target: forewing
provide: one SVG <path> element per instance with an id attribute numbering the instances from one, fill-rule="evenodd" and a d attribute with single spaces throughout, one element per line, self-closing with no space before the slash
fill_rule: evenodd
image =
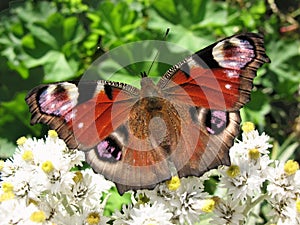
<path id="1" fill-rule="evenodd" d="M 115 82 L 99 81 L 95 82 L 87 81 L 83 81 L 78 84 L 68 82 L 40 85 L 29 92 L 25 100 L 29 106 L 32 115 L 31 120 L 31 124 L 42 123 L 49 125 L 51 129 L 56 130 L 61 138 L 65 140 L 69 148 L 78 148 L 81 150 L 86 150 L 95 146 L 123 123 L 125 123 L 129 112 L 132 106 L 135 102 L 139 93 L 139 90 L 129 85 Z"/>
<path id="2" fill-rule="evenodd" d="M 166 94 L 170 98 L 177 102 L 185 103 L 199 107 L 218 110 L 233 111 L 240 109 L 245 103 L 249 101 L 253 79 L 256 75 L 256 71 L 264 62 L 271 62 L 266 55 L 262 35 L 251 33 L 236 35 L 226 38 L 199 51 L 169 69 L 159 82 L 158 85 Z"/>

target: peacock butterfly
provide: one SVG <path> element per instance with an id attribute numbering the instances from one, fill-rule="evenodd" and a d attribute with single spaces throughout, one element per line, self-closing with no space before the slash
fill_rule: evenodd
<path id="1" fill-rule="evenodd" d="M 253 33 L 243 33 L 223 39 L 189 56 L 169 69 L 156 84 L 143 72 L 141 78 L 141 89 L 122 83 L 102 80 L 94 81 L 83 81 L 80 86 L 74 82 L 64 82 L 40 85 L 29 92 L 26 99 L 32 115 L 31 124 L 44 123 L 56 130 L 61 138 L 65 140 L 69 148 L 76 148 L 85 152 L 87 161 L 95 171 L 102 174 L 108 179 L 116 183 L 119 192 L 144 188 L 153 188 L 158 183 L 169 179 L 176 174 L 180 177 L 192 176 L 200 176 L 205 172 L 220 165 L 230 165 L 228 153 L 234 139 L 238 135 L 240 120 L 239 109 L 249 101 L 250 95 L 257 69 L 265 63 L 270 61 L 265 52 L 262 35 Z"/>

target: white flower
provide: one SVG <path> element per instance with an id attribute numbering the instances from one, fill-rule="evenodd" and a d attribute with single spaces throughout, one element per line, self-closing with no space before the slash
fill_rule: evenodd
<path id="1" fill-rule="evenodd" d="M 258 151 L 262 154 L 268 154 L 269 152 L 268 148 L 269 149 L 273 145 L 269 144 L 269 141 L 270 137 L 264 133 L 260 134 L 259 133 L 257 130 L 252 130 L 254 131 L 247 132 L 243 132 L 242 137 L 243 144 L 249 148 L 247 149 L 258 149 Z"/>
<path id="2" fill-rule="evenodd" d="M 169 225 L 173 224 L 171 222 L 172 214 L 167 210 L 163 204 L 160 204 L 155 202 L 152 204 L 148 203 L 139 205 L 135 205 L 135 207 L 130 210 L 130 216 L 129 220 L 123 221 L 122 220 L 123 224 L 134 225 Z M 119 223 L 115 223 L 113 224 L 117 224 Z"/>
<path id="3" fill-rule="evenodd" d="M 69 159 L 66 156 L 65 158 L 63 153 L 65 152 L 67 147 L 64 143 L 58 142 L 49 141 L 49 138 L 47 138 L 45 143 L 41 143 L 41 145 L 36 147 L 33 152 L 34 152 L 34 159 L 35 165 L 40 166 L 45 162 L 50 161 L 55 169 L 60 171 L 63 172 L 68 172 L 74 165 L 71 164 Z"/>
<path id="4" fill-rule="evenodd" d="M 75 172 L 70 169 L 77 165 L 81 165 L 84 158 L 84 153 L 80 151 L 67 149 L 65 142 L 58 138 L 56 131 L 49 131 L 49 136 L 44 139 L 27 138 L 23 137 L 18 140 L 18 148 L 13 157 L 1 164 L 0 199 L 0 225 L 14 224 L 23 225 L 39 224 L 44 225 L 53 224 L 62 225 L 66 224 L 91 225 L 97 224 L 102 225 L 106 224 L 109 219 L 102 215 L 109 193 L 103 201 L 101 198 L 106 191 L 106 194 L 113 184 L 105 180 L 103 176 L 96 174 L 90 169 Z"/>
<path id="5" fill-rule="evenodd" d="M 69 172 L 57 170 L 55 170 L 49 173 L 44 173 L 42 179 L 46 181 L 44 184 L 47 190 L 54 194 L 59 193 L 65 194 L 69 194 L 71 190 L 71 185 L 72 187 L 74 174 L 73 172 Z"/>
<path id="6" fill-rule="evenodd" d="M 244 132 L 242 136 L 243 140 L 236 143 L 233 146 L 230 150 L 230 154 L 231 166 L 227 168 L 220 170 L 222 175 L 221 178 L 220 186 L 228 189 L 228 193 L 232 195 L 235 198 L 244 201 L 249 197 L 253 198 L 261 193 L 261 189 L 264 183 L 267 179 L 267 175 L 269 170 L 269 166 L 272 162 L 267 154 L 269 153 L 268 149 L 271 145 L 268 143 L 269 137 L 263 133 L 260 136 L 257 130 L 253 130 L 248 132 Z"/>
<path id="7" fill-rule="evenodd" d="M 72 167 L 77 166 L 82 166 L 82 162 L 85 160 L 85 156 L 84 152 L 80 151 L 76 149 L 68 149 L 68 148 L 63 151 L 63 158 L 65 158 L 69 163 Z"/>
<path id="8" fill-rule="evenodd" d="M 8 200 L 1 203 L 0 212 L 0 225 L 16 224 L 21 225 L 36 225 L 38 224 L 43 225 L 48 224 L 47 221 L 42 218 L 38 218 L 42 222 L 37 223 L 36 220 L 37 218 L 33 216 L 35 213 L 40 212 L 44 213 L 43 211 L 39 210 L 37 206 L 33 204 L 27 204 L 25 199 L 10 199 L 12 200 Z M 46 217 L 45 213 L 44 215 L 44 219 Z"/>
<path id="9" fill-rule="evenodd" d="M 11 200 L 7 200 L 0 203 L 0 225 L 17 224 L 24 219 L 25 215 L 24 214 L 24 210 L 26 207 L 26 201 L 23 199 L 15 200 L 17 199 L 9 199 Z"/>
<path id="10" fill-rule="evenodd" d="M 92 169 L 85 169 L 87 170 L 83 170 L 75 172 L 74 182 L 71 190 L 72 194 L 69 195 L 69 203 L 72 204 L 92 208 L 97 206 L 100 202 L 100 198 L 102 197 L 103 193 L 107 193 L 110 188 L 114 185 L 112 182 L 106 180 L 103 176 L 99 174 L 95 174 Z"/>
<path id="11" fill-rule="evenodd" d="M 268 177 L 269 183 L 267 187 L 268 194 L 269 194 L 272 199 L 276 196 L 276 198 L 280 201 L 282 200 L 280 199 L 295 198 L 300 195 L 300 172 L 299 170 L 294 173 L 295 174 L 290 175 L 286 174 L 284 170 L 284 166 L 285 164 L 283 162 L 275 161 L 275 167 L 270 169 L 269 172 Z"/>
<path id="12" fill-rule="evenodd" d="M 67 224 L 76 225 L 107 225 L 107 223 L 110 219 L 104 216 L 103 217 L 103 212 L 102 210 L 98 210 L 87 208 L 83 208 L 81 212 L 80 213 L 78 212 L 71 215 L 64 216 L 64 215 L 57 216 L 54 221 L 55 221 L 55 224 L 59 224 L 63 225 Z"/>
<path id="13" fill-rule="evenodd" d="M 238 199 L 234 199 L 230 197 L 226 200 L 219 199 L 215 207 L 214 214 L 210 223 L 216 225 L 238 225 L 242 223 L 240 222 L 245 220 L 244 210 L 246 206 L 246 204 L 241 204 L 241 203 Z"/>
<path id="14" fill-rule="evenodd" d="M 103 216 L 103 211 L 101 210 L 97 210 L 85 209 L 82 214 L 84 219 L 84 225 L 105 225 L 109 223 L 107 223 L 110 219 L 107 217 Z"/>
<path id="15" fill-rule="evenodd" d="M 150 202 L 158 202 L 165 205 L 173 214 L 172 221 L 175 221 L 180 224 L 193 224 L 199 221 L 199 215 L 203 212 L 196 207 L 200 200 L 207 199 L 208 195 L 204 190 L 203 181 L 208 178 L 205 175 L 201 178 L 195 177 L 181 178 L 179 187 L 175 190 L 170 190 L 166 183 L 159 184 L 153 191 L 145 190 L 138 192 L 137 196 L 144 195 L 149 198 Z"/>
<path id="16" fill-rule="evenodd" d="M 112 218 L 113 220 L 114 218 L 114 220 L 113 224 L 116 225 L 124 225 L 125 223 L 125 221 L 129 221 L 131 218 L 130 214 L 131 216 L 132 205 L 126 205 L 124 204 L 121 211 L 117 211 L 113 213 Z"/>
<path id="17" fill-rule="evenodd" d="M 282 198 L 281 202 L 276 202 L 274 199 L 274 203 L 277 205 L 273 205 L 274 209 L 272 214 L 274 219 L 278 218 L 277 225 L 293 225 L 300 224 L 300 202 L 299 200 L 289 199 L 284 199 L 286 200 L 285 202 Z"/>
<path id="18" fill-rule="evenodd" d="M 269 179 L 269 183 L 267 187 L 268 198 L 267 200 L 272 207 L 273 208 L 272 213 L 275 218 L 278 218 L 278 224 L 300 224 L 300 202 L 299 198 L 300 194 L 300 174 L 299 167 L 298 163 L 291 161 L 285 163 L 277 161 L 275 161 L 275 167 L 270 170 Z"/>
<path id="19" fill-rule="evenodd" d="M 267 177 L 261 176 L 260 170 L 256 167 L 251 167 L 251 164 L 244 160 L 240 160 L 238 165 L 233 165 L 226 170 L 222 170 L 221 172 L 222 176 L 220 179 L 220 186 L 228 189 L 228 193 L 234 196 L 234 198 L 239 199 L 244 201 L 246 200 L 248 196 L 253 197 L 261 193 L 261 188 L 263 184 Z M 233 167 L 235 167 L 240 170 L 239 171 L 238 173 L 234 175 L 230 175 L 228 171 Z"/>
<path id="20" fill-rule="evenodd" d="M 196 202 L 200 200 L 206 199 L 208 195 L 204 190 L 203 181 L 196 177 L 192 177 L 188 178 L 182 178 L 181 180 L 181 184 L 179 188 L 175 193 L 176 193 L 176 197 L 174 199 L 174 203 L 171 199 L 171 205 L 175 208 L 174 215 L 175 218 L 179 218 L 179 222 L 182 224 L 186 223 L 189 224 L 193 224 L 197 222 L 199 222 L 199 216 L 202 212 L 196 209 L 195 206 Z"/>
<path id="21" fill-rule="evenodd" d="M 46 189 L 45 185 L 46 179 L 42 179 L 44 178 L 42 174 L 41 174 L 36 170 L 27 170 L 29 171 L 23 170 L 17 170 L 13 177 L 10 177 L 5 180 L 8 181 L 14 184 L 14 194 L 20 198 L 25 197 L 28 199 L 34 200 L 35 201 L 39 201 L 39 197 Z"/>
<path id="22" fill-rule="evenodd" d="M 242 134 L 243 139 L 234 144 L 231 148 L 229 153 L 230 155 L 231 163 L 239 166 L 239 162 L 241 159 L 243 163 L 246 159 L 248 162 L 246 163 L 251 163 L 259 169 L 264 170 L 271 162 L 271 161 L 268 156 L 269 150 L 268 150 L 271 146 L 273 146 L 268 143 L 269 139 L 269 136 L 265 135 L 264 133 L 260 135 L 259 134 L 257 130 L 252 130 L 254 131 L 247 132 Z M 256 152 L 256 156 L 255 154 L 254 152 Z"/>
<path id="23" fill-rule="evenodd" d="M 4 162 L 4 166 L 2 170 L 1 169 L 1 174 L 2 180 L 4 177 L 4 179 L 11 176 L 15 176 L 13 175 L 17 172 L 16 171 L 20 170 L 21 167 L 18 164 L 14 163 L 13 159 L 11 158 L 9 159 L 8 159 Z"/>

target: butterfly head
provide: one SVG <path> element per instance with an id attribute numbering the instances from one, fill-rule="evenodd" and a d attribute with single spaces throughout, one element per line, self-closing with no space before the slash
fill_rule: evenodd
<path id="1" fill-rule="evenodd" d="M 141 85 L 141 96 L 142 98 L 149 97 L 161 96 L 160 92 L 158 88 L 155 84 L 152 79 L 148 77 L 146 73 L 144 72 L 145 73 L 140 73 L 142 74 Z"/>

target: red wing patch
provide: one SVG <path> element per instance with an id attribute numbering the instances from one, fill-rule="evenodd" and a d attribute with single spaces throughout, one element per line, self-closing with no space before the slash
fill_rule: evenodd
<path id="1" fill-rule="evenodd" d="M 98 93 L 94 98 L 77 106 L 72 110 L 75 115 L 72 121 L 72 128 L 78 143 L 81 143 L 79 148 L 84 149 L 91 149 L 110 134 L 117 128 L 128 120 L 129 114 L 132 107 L 136 100 L 133 96 L 126 92 L 121 89 L 114 87 L 110 87 L 109 95 L 103 90 Z"/>
<path id="2" fill-rule="evenodd" d="M 239 99 L 240 76 L 239 75 L 240 71 L 225 69 L 206 69 L 199 67 L 194 67 L 190 69 L 189 77 L 183 71 L 179 70 L 176 72 L 170 81 L 169 85 L 165 89 L 165 91 L 169 97 L 173 99 L 177 102 L 184 102 L 188 104 L 211 109 L 220 110 L 233 110 L 235 106 Z M 172 85 L 171 82 L 175 82 Z"/>
<path id="3" fill-rule="evenodd" d="M 103 81 L 99 81 L 97 86 L 93 85 L 92 89 L 97 88 L 90 92 L 94 95 L 88 100 L 78 104 L 80 93 L 75 84 L 67 82 L 47 85 L 42 85 L 35 88 L 27 95 L 26 100 L 32 114 L 31 123 L 44 123 L 50 125 L 51 129 L 55 129 L 58 133 L 60 137 L 64 139 L 70 148 L 79 148 L 85 150 L 92 148 L 116 129 L 121 124 L 126 122 L 130 110 L 136 99 L 136 93 L 138 90 L 128 85 L 117 83 L 108 82 Z M 89 88 L 92 83 L 88 83 L 84 88 Z M 129 89 L 136 91 L 131 93 Z"/>
<path id="4" fill-rule="evenodd" d="M 263 63 L 270 62 L 269 58 L 266 56 L 262 36 L 256 34 L 248 33 L 230 37 L 220 41 L 204 49 L 197 52 L 191 56 L 174 66 L 168 71 L 165 74 L 158 84 L 167 94 L 167 96 L 176 101 L 181 101 L 185 103 L 216 110 L 234 111 L 239 109 L 250 100 L 250 93 L 253 85 L 252 82 L 257 70 Z"/>

